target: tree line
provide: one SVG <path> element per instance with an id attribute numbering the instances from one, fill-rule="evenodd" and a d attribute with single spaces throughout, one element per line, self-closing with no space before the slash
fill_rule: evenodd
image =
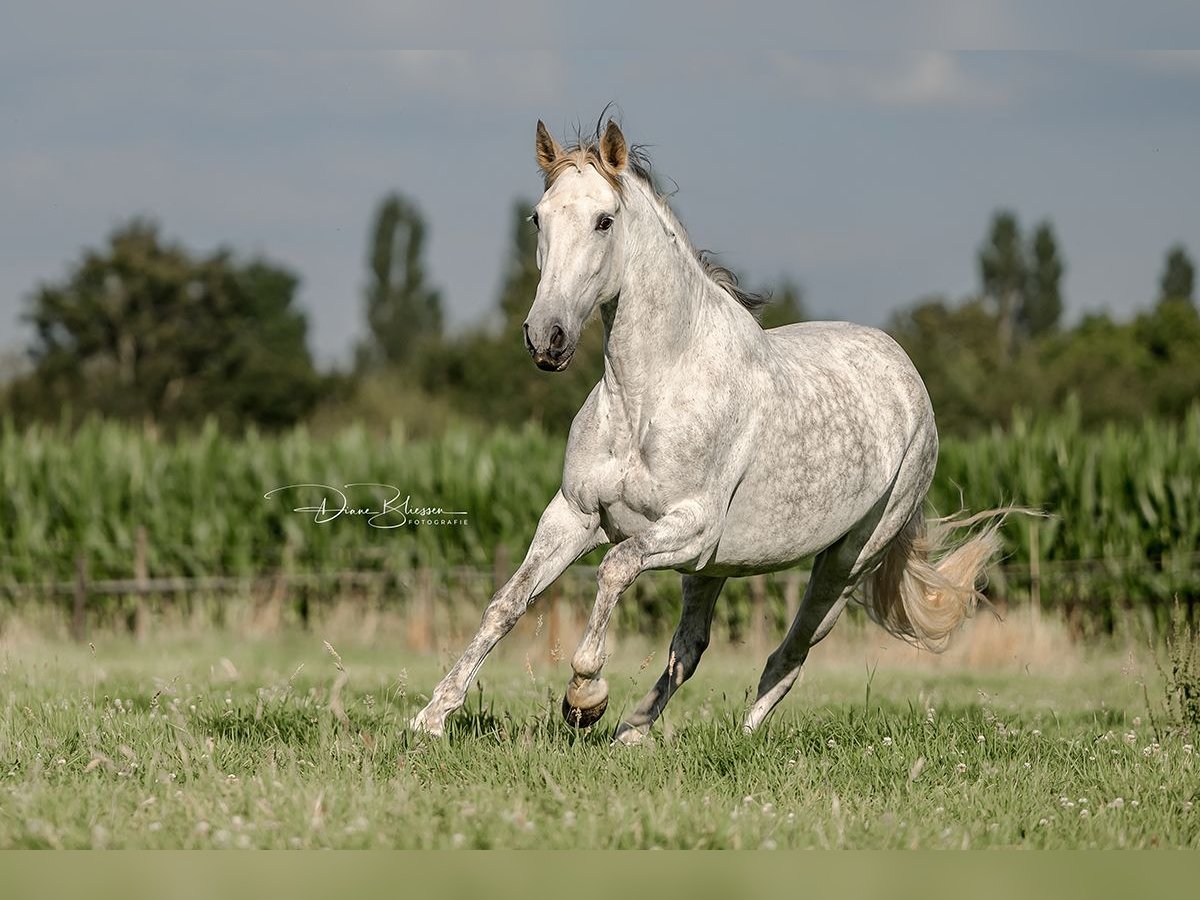
<path id="1" fill-rule="evenodd" d="M 284 427 L 303 421 L 328 429 L 354 419 L 385 426 L 400 417 L 416 432 L 440 430 L 453 420 L 516 424 L 533 420 L 552 430 L 564 431 L 598 376 L 603 341 L 598 323 L 586 329 L 574 364 L 563 373 L 549 377 L 529 365 L 520 331 L 537 286 L 536 231 L 528 221 L 529 202 L 519 200 L 512 207 L 507 258 L 493 313 L 465 330 L 446 330 L 442 293 L 433 283 L 424 260 L 429 229 L 415 203 L 396 192 L 381 199 L 372 220 L 365 257 L 368 278 L 361 305 L 366 330 L 348 369 L 319 372 L 308 346 L 308 321 L 295 300 L 300 278 L 286 267 L 262 258 L 243 259 L 227 248 L 203 256 L 165 238 L 156 222 L 136 218 L 113 231 L 103 248 L 85 251 L 63 280 L 41 283 L 29 298 L 26 317 L 33 327 L 26 370 L 0 388 L 0 413 L 18 424 L 47 420 L 72 424 L 91 414 L 179 430 L 210 418 L 226 429 Z M 1066 268 L 1052 224 L 1043 220 L 1026 235 L 1013 212 L 995 212 L 978 253 L 979 291 L 968 298 L 927 297 L 893 314 L 886 328 L 909 353 L 925 378 L 943 431 L 967 433 L 1008 421 L 1015 410 L 1054 411 L 1073 397 L 1085 422 L 1181 416 L 1200 395 L 1200 322 L 1194 298 L 1195 267 L 1182 244 L 1169 248 L 1153 300 L 1129 322 L 1096 312 L 1064 328 L 1061 283 Z M 761 317 L 765 329 L 807 318 L 800 286 L 787 280 L 767 288 L 774 298 Z"/>

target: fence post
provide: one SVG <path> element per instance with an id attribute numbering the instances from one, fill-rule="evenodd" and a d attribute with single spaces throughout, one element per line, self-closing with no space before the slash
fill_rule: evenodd
<path id="1" fill-rule="evenodd" d="M 86 610 L 87 588 L 87 560 L 84 552 L 79 552 L 76 557 L 76 574 L 74 588 L 71 633 L 74 640 L 81 642 L 86 639 Z"/>
<path id="2" fill-rule="evenodd" d="M 767 642 L 765 637 L 767 608 L 766 599 L 766 580 L 764 575 L 756 575 L 750 578 L 751 607 L 750 614 L 750 645 L 756 649 L 761 649 Z"/>
<path id="3" fill-rule="evenodd" d="M 789 571 L 786 576 L 784 589 L 786 618 L 784 625 L 785 632 L 790 627 L 798 612 L 800 597 L 800 575 L 794 571 Z"/>
<path id="4" fill-rule="evenodd" d="M 135 541 L 134 573 L 136 596 L 133 623 L 133 631 L 136 639 L 139 643 L 145 640 L 147 627 L 147 619 L 146 596 L 148 592 L 147 531 L 143 525 L 139 525 L 136 530 Z"/>
<path id="5" fill-rule="evenodd" d="M 505 583 L 511 574 L 509 566 L 508 551 L 507 545 L 499 542 L 496 546 L 493 558 L 493 593 L 497 593 Z"/>
<path id="6" fill-rule="evenodd" d="M 1030 557 L 1029 565 L 1031 618 L 1036 627 L 1041 621 L 1040 564 L 1039 530 L 1037 521 L 1031 518 L 1029 525 L 1029 535 Z"/>
<path id="7" fill-rule="evenodd" d="M 408 636 L 410 645 L 414 651 L 425 653 L 432 649 L 434 642 L 434 629 L 432 619 L 434 613 L 433 584 L 430 570 L 423 567 L 417 570 L 414 592 L 410 598 L 409 607 Z"/>
<path id="8" fill-rule="evenodd" d="M 547 659 L 552 664 L 555 660 L 555 655 L 559 652 L 560 642 L 559 601 L 560 589 L 557 582 L 548 590 L 547 607 Z"/>

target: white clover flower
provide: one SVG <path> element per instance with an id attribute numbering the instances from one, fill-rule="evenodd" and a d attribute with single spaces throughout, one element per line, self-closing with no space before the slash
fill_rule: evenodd
<path id="1" fill-rule="evenodd" d="M 1137 738 L 1134 732 L 1131 731 L 1124 734 L 1124 739 L 1126 743 L 1132 745 L 1136 743 Z"/>
<path id="2" fill-rule="evenodd" d="M 979 734 L 976 739 L 977 744 L 981 744 L 985 743 L 985 735 Z"/>
<path id="3" fill-rule="evenodd" d="M 893 739 L 889 736 L 884 736 L 881 742 L 884 746 L 893 746 Z"/>
<path id="4" fill-rule="evenodd" d="M 1194 754 L 1194 746 L 1190 743 L 1185 743 L 1182 747 L 1183 752 L 1188 755 Z"/>
<path id="5" fill-rule="evenodd" d="M 964 774 L 967 770 L 966 764 L 960 761 L 955 767 L 955 771 L 960 774 Z"/>
<path id="6" fill-rule="evenodd" d="M 1116 797 L 1111 801 L 1107 804 L 1108 808 L 1113 809 L 1119 809 L 1124 807 L 1125 803 L 1124 799 L 1121 797 Z"/>
<path id="7" fill-rule="evenodd" d="M 1142 720 L 1140 716 L 1135 716 L 1132 723 L 1135 727 L 1139 727 L 1142 723 Z"/>
<path id="8" fill-rule="evenodd" d="M 826 745 L 828 748 L 833 749 L 837 747 L 837 744 L 834 738 L 831 737 L 827 740 Z"/>
<path id="9" fill-rule="evenodd" d="M 1090 814 L 1089 810 L 1085 808 L 1080 811 L 1080 818 L 1083 819 L 1089 818 Z"/>

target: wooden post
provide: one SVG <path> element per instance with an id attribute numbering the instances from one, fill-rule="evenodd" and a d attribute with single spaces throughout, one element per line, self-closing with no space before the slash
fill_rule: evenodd
<path id="1" fill-rule="evenodd" d="M 493 593 L 498 592 L 511 575 L 507 544 L 500 543 L 496 546 L 493 558 Z"/>
<path id="2" fill-rule="evenodd" d="M 434 633 L 432 618 L 434 613 L 434 604 L 432 598 L 432 580 L 430 571 L 424 567 L 417 570 L 413 594 L 410 598 L 409 605 L 408 638 L 410 646 L 417 652 L 427 652 L 433 647 Z"/>
<path id="3" fill-rule="evenodd" d="M 148 573 L 147 550 L 147 533 L 144 526 L 140 525 L 136 529 L 135 542 L 134 575 L 136 586 L 135 608 L 133 622 L 133 632 L 137 641 L 141 642 L 145 640 L 147 628 L 147 598 L 149 577 Z"/>
<path id="4" fill-rule="evenodd" d="M 1031 618 L 1035 627 L 1040 623 L 1041 612 L 1039 530 L 1037 521 L 1031 518 L 1029 524 L 1030 562 L 1029 560 Z"/>
<path id="5" fill-rule="evenodd" d="M 786 618 L 784 625 L 785 631 L 790 627 L 798 612 L 800 600 L 800 574 L 794 571 L 789 571 L 786 576 L 784 589 Z"/>
<path id="6" fill-rule="evenodd" d="M 87 561 L 84 552 L 79 552 L 76 557 L 76 575 L 74 588 L 71 633 L 74 640 L 81 642 L 85 640 L 87 635 L 86 628 L 87 572 Z"/>
<path id="7" fill-rule="evenodd" d="M 555 656 L 560 650 L 560 632 L 559 609 L 560 589 L 556 583 L 549 588 L 547 599 L 547 660 L 552 664 L 555 660 Z"/>
<path id="8" fill-rule="evenodd" d="M 764 575 L 757 575 L 750 578 L 749 586 L 751 595 L 750 626 L 750 645 L 756 649 L 761 649 L 766 643 L 766 619 L 767 615 L 766 592 L 766 580 Z"/>

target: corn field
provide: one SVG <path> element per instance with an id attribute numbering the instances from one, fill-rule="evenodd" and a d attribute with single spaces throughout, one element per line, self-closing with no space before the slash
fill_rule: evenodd
<path id="1" fill-rule="evenodd" d="M 72 580 L 79 557 L 86 558 L 90 578 L 130 578 L 138 532 L 144 531 L 143 567 L 149 577 L 253 576 L 282 569 L 297 573 L 350 572 L 474 571 L 491 575 L 497 551 L 508 570 L 520 559 L 541 510 L 559 485 L 564 441 L 532 428 L 478 433 L 458 429 L 432 440 L 410 441 L 398 425 L 384 438 L 357 427 L 323 438 L 299 429 L 272 437 L 251 431 L 236 439 L 209 427 L 184 439 L 166 440 L 147 430 L 93 421 L 75 432 L 0 426 L 0 594 L 23 597 L 29 589 Z M 1019 420 L 1010 429 L 967 440 L 944 440 L 930 503 L 939 514 L 1013 503 L 1046 511 L 1045 519 L 1014 517 L 1005 528 L 1007 555 L 990 591 L 1002 600 L 1021 601 L 1033 596 L 1101 622 L 1126 607 L 1200 598 L 1200 410 L 1198 406 L 1183 420 L 1086 431 L 1070 409 L 1055 419 Z M 373 528 L 363 516 L 344 515 L 320 525 L 292 508 L 317 501 L 316 490 L 264 497 L 272 489 L 301 482 L 341 487 L 353 481 L 395 485 L 413 506 L 467 512 L 466 524 Z M 653 618 L 665 614 L 655 586 L 673 581 L 649 579 L 632 604 Z M 727 596 L 735 617 L 748 594 L 733 584 Z M 381 494 L 347 493 L 379 506 Z M 772 604 L 784 613 L 774 586 Z"/>

